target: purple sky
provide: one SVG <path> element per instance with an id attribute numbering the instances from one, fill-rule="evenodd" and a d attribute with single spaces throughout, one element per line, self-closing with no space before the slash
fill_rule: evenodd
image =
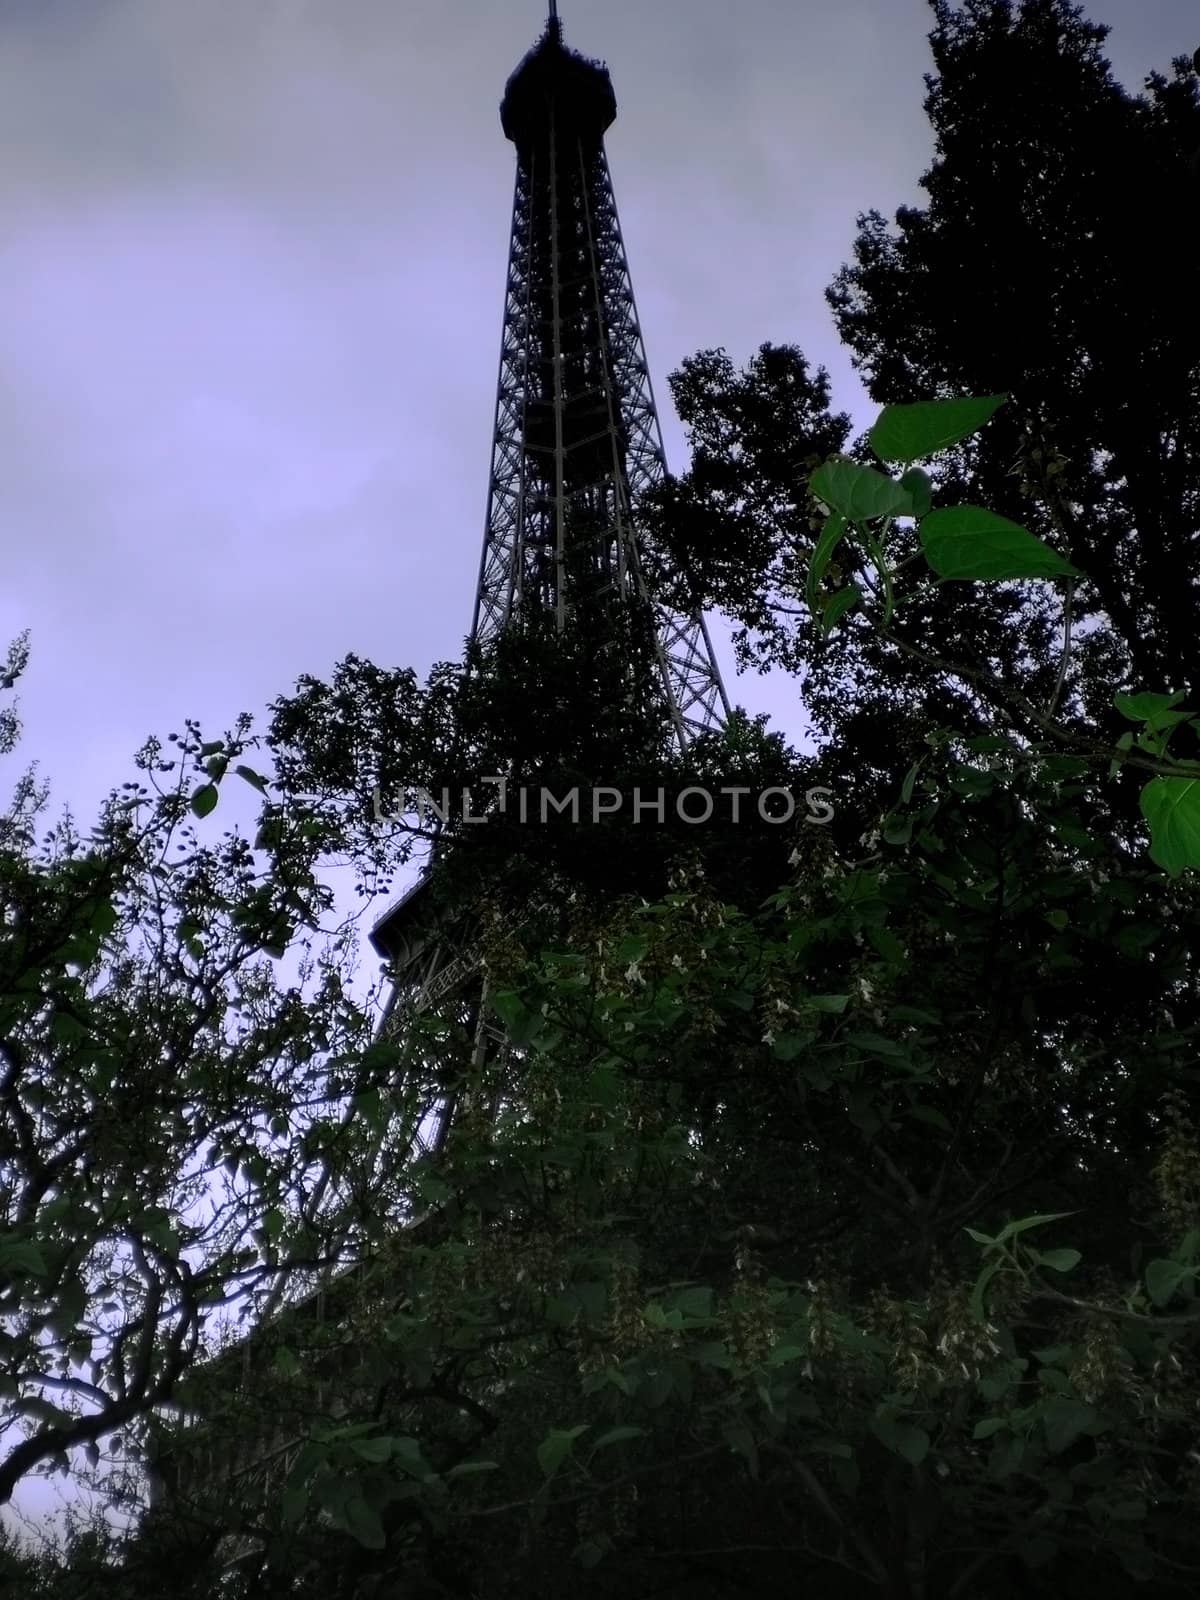
<path id="1" fill-rule="evenodd" d="M 324 675 L 346 651 L 417 669 L 459 654 L 470 616 L 482 534 L 514 156 L 497 119 L 504 79 L 541 29 L 540 0 L 0 0 L 0 643 L 29 626 L 35 654 L 20 696 L 27 735 L 0 780 L 7 787 L 32 757 L 85 822 L 103 792 L 131 776 L 130 756 L 149 732 L 168 733 L 193 714 L 217 731 L 243 708 L 256 714 L 303 671 Z M 873 413 L 837 344 L 821 291 L 850 252 L 857 210 L 916 202 L 933 146 L 921 109 L 929 14 L 922 0 L 561 0 L 567 43 L 609 62 L 620 106 L 607 146 L 672 467 L 686 466 L 682 434 L 670 412 L 665 376 L 696 348 L 724 345 L 739 364 L 764 340 L 796 342 L 834 375 L 834 400 L 865 427 Z M 1200 43 L 1193 8 L 1178 0 L 1090 0 L 1088 15 L 1116 27 L 1108 52 L 1129 85 Z M 732 697 L 800 734 L 795 685 L 729 677 Z"/>
<path id="2" fill-rule="evenodd" d="M 391 666 L 457 656 L 470 619 L 483 522 L 513 164 L 496 112 L 506 76 L 541 28 L 539 0 L 0 0 L 0 406 L 0 643 L 28 625 L 35 653 L 22 692 L 23 751 L 86 816 L 101 793 L 130 775 L 129 756 L 148 732 L 169 732 L 193 714 L 214 730 L 353 650 Z M 836 340 L 821 291 L 850 251 L 856 210 L 913 201 L 933 147 L 921 109 L 929 14 L 922 0 L 738 0 L 563 0 L 567 42 L 609 62 L 621 108 L 607 145 L 672 467 L 686 466 L 682 433 L 670 411 L 666 374 L 696 348 L 724 344 L 739 363 L 763 340 L 795 341 L 833 372 L 835 400 L 865 426 L 872 414 Z M 1185 0 L 1095 0 L 1088 13 L 1120 29 L 1109 42 L 1116 71 L 1130 83 L 1197 43 Z M 731 681 L 732 697 L 800 732 L 793 684 Z"/>

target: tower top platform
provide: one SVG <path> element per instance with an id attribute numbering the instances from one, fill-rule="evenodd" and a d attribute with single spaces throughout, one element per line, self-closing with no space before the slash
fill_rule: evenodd
<path id="1" fill-rule="evenodd" d="M 500 109 L 503 132 L 521 150 L 530 147 L 549 125 L 551 113 L 560 130 L 567 124 L 575 134 L 599 140 L 616 117 L 616 100 L 607 66 L 570 50 L 563 44 L 561 22 L 554 10 L 537 44 L 529 51 L 508 80 Z"/>

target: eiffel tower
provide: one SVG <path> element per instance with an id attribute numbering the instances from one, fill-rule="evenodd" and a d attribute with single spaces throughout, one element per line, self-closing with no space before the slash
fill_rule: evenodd
<path id="1" fill-rule="evenodd" d="M 682 752 L 697 734 L 722 726 L 729 707 L 704 621 L 657 602 L 647 583 L 631 508 L 637 496 L 663 480 L 665 457 L 603 142 L 617 109 L 608 69 L 564 47 L 556 0 L 551 0 L 545 31 L 508 80 L 501 108 L 502 127 L 516 147 L 517 165 L 486 526 L 471 638 L 483 645 L 537 617 L 565 635 L 585 619 L 641 643 L 626 665 Z M 380 1036 L 400 1044 L 402 1082 L 429 1084 L 402 1157 L 439 1156 L 455 1121 L 469 1106 L 492 1115 L 504 1091 L 510 1051 L 504 1029 L 489 1004 L 480 921 L 471 909 L 437 902 L 428 871 L 373 929 L 372 940 L 394 977 Z M 288 1472 L 301 1441 L 260 1436 L 252 1424 L 239 1445 L 205 1444 L 181 1454 L 169 1443 L 159 1455 L 154 1498 L 199 1503 L 216 1493 L 267 1492 Z M 450 1014 L 474 1041 L 468 1094 L 448 1088 L 424 1056 L 420 1019 L 427 1013 Z M 358 1291 L 360 1273 L 352 1268 L 283 1309 L 287 1272 L 281 1274 L 258 1323 L 264 1333 L 274 1313 L 317 1324 L 338 1321 Z M 256 1386 L 256 1334 L 208 1365 L 206 1390 L 232 1396 Z M 415 1243 L 437 1228 L 437 1212 L 400 1223 L 400 1232 Z M 255 1541 L 228 1535 L 221 1544 L 230 1562 L 256 1547 Z M 208 1402 L 180 1394 L 175 1409 L 201 1421 Z M 531 912 L 530 905 L 517 905 L 509 920 L 518 926 Z"/>
<path id="2" fill-rule="evenodd" d="M 729 707 L 704 621 L 657 602 L 647 583 L 631 506 L 665 477 L 665 457 L 604 144 L 617 108 L 609 71 L 564 46 L 556 0 L 551 0 L 544 32 L 507 81 L 500 120 L 517 158 L 486 526 L 471 636 L 481 646 L 538 613 L 564 635 L 586 615 L 593 624 L 621 608 L 645 646 L 627 668 L 644 694 L 657 701 L 680 752 L 697 733 L 720 727 Z M 502 1091 L 507 1047 L 503 1029 L 488 1004 L 478 925 L 470 915 L 434 913 L 426 875 L 378 922 L 371 939 L 395 976 L 383 1036 L 403 1039 L 415 1016 L 448 1005 L 475 1036 L 471 1082 L 487 1084 L 492 1109 Z M 440 1154 L 455 1112 L 455 1099 L 436 1096 L 422 1121 L 418 1152 Z M 509 921 L 520 923 L 527 908 L 514 907 Z"/>

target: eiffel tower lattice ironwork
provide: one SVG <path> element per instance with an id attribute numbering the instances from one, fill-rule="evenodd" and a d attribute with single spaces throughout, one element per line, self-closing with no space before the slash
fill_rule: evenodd
<path id="1" fill-rule="evenodd" d="M 630 505 L 666 472 L 661 438 L 604 148 L 604 133 L 615 118 L 615 99 L 606 67 L 566 49 L 553 0 L 544 33 L 508 81 L 501 109 L 503 130 L 516 147 L 517 166 L 486 529 L 473 626 L 474 639 L 485 644 L 533 615 L 567 633 L 585 610 L 636 646 L 627 668 L 660 711 L 678 749 L 723 722 L 729 707 L 703 620 L 659 604 L 646 582 Z M 428 1101 L 417 1098 L 415 1151 L 403 1136 L 398 1145 L 408 1153 L 439 1153 L 461 1107 L 458 1094 L 422 1061 L 422 1016 L 451 1013 L 475 1041 L 468 1080 L 490 1111 L 504 1095 L 511 1047 L 488 1000 L 480 921 L 470 908 L 436 901 L 428 873 L 383 917 L 371 936 L 392 973 L 392 991 L 380 1038 L 400 1043 L 402 1084 L 428 1083 Z M 190 1452 L 168 1444 L 158 1463 L 160 1492 L 183 1503 L 277 1487 L 298 1446 L 279 1426 L 268 1437 L 252 1426 L 234 1458 L 202 1429 Z M 303 1299 L 283 1308 L 288 1272 L 281 1273 L 259 1321 L 267 1355 L 257 1354 L 257 1333 L 212 1363 L 207 1390 L 253 1388 L 256 1363 L 270 1356 L 269 1326 L 276 1311 L 304 1325 L 339 1320 L 358 1291 L 362 1268 L 323 1278 Z M 397 1223 L 396 1245 L 438 1236 L 437 1209 Z M 231 1535 L 221 1543 L 227 1560 L 258 1546 L 258 1540 Z M 199 1393 L 175 1406 L 203 1417 L 210 1402 Z M 525 903 L 508 910 L 512 925 L 546 909 Z M 641 620 L 632 631 L 615 625 L 632 614 Z M 315 1214 L 325 1182 L 308 1199 Z"/>
<path id="2" fill-rule="evenodd" d="M 593 618 L 620 610 L 640 616 L 645 654 L 628 666 L 661 707 L 681 751 L 696 734 L 720 726 L 729 707 L 704 620 L 659 603 L 648 587 L 631 506 L 665 476 L 665 456 L 604 144 L 617 107 L 608 70 L 565 47 L 555 3 L 542 36 L 509 79 L 501 106 L 502 129 L 516 147 L 516 174 L 486 525 L 472 633 L 482 645 L 535 612 L 562 633 L 571 630 L 585 606 Z M 449 1002 L 475 1031 L 474 1081 L 479 1081 L 487 1061 L 493 1101 L 502 1086 L 507 1045 L 487 1003 L 478 934 L 469 915 L 434 918 L 423 878 L 378 924 L 372 938 L 395 974 L 384 1034 L 401 1038 L 414 1016 Z M 455 1109 L 450 1099 L 430 1105 L 421 1145 L 440 1151 Z"/>

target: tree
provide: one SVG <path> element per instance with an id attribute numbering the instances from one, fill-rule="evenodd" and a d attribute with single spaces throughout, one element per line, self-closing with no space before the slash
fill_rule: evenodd
<path id="1" fill-rule="evenodd" d="M 833 832 L 845 852 L 876 828 L 939 728 L 1009 748 L 1045 748 L 1050 724 L 1089 762 L 1135 737 L 1112 691 L 1193 691 L 1200 479 L 1197 475 L 1195 347 L 1170 335 L 1186 318 L 1186 157 L 1200 139 L 1196 84 L 1183 60 L 1136 99 L 1116 86 L 1099 50 L 1105 33 L 1056 0 L 1014 6 L 977 1 L 959 9 L 936 4 L 928 109 L 937 137 L 938 158 L 924 180 L 929 207 L 899 211 L 895 234 L 877 212 L 861 219 L 854 264 L 841 271 L 828 297 L 874 400 L 896 404 L 964 390 L 1009 396 L 985 430 L 962 440 L 929 468 L 938 495 L 984 506 L 1034 531 L 1082 574 L 1061 590 L 1026 580 L 990 585 L 967 606 L 959 579 L 928 586 L 915 524 L 902 519 L 889 533 L 897 607 L 884 628 L 872 627 L 856 602 L 831 634 L 814 625 L 874 579 L 869 550 L 844 541 L 817 586 L 807 582 L 825 517 L 809 487 L 808 467 L 834 450 L 861 464 L 873 458 L 866 438 L 846 450 L 844 420 L 830 415 L 824 374 L 811 375 L 799 351 L 766 345 L 741 373 L 722 352 L 699 354 L 672 380 L 676 403 L 693 441 L 692 467 L 649 507 L 658 549 L 689 570 L 696 594 L 727 607 L 743 625 L 746 658 L 795 671 L 820 744 L 814 767 L 838 805 Z M 1149 919 L 1162 938 L 1153 973 L 1124 936 L 1096 944 L 1084 975 L 1065 969 L 1055 1008 L 1061 1026 L 1086 1013 L 1097 1042 L 1114 1041 L 1139 1013 L 1188 1029 L 1196 1023 L 1191 895 L 1181 894 Z M 1145 844 L 1144 773 L 1123 762 L 1109 781 L 1085 786 L 1078 822 L 1122 876 Z M 1121 1136 L 1110 1139 L 1105 1164 L 1144 1160 L 1164 1082 L 1151 1070 L 1123 1082 Z M 1057 840 L 1045 871 L 1059 871 L 1072 848 Z M 1132 228 L 1125 197 L 1134 190 L 1147 201 Z M 1059 1136 L 1096 1126 L 1080 1109 Z M 1161 958 L 1178 981 L 1162 988 Z"/>
<path id="2" fill-rule="evenodd" d="M 514 1082 L 497 1119 L 463 1119 L 440 1160 L 421 1159 L 406 1177 L 438 1222 L 378 1248 L 359 1285 L 320 1319 L 292 1314 L 263 1329 L 238 1364 L 251 1378 L 211 1373 L 208 1433 L 175 1438 L 182 1500 L 243 1541 L 232 1593 L 495 1595 L 579 1592 L 793 1593 L 798 1576 L 830 1593 L 887 1597 L 1090 1593 L 1115 1567 L 1152 1594 L 1189 1593 L 1197 1570 L 1191 1426 L 1197 1398 L 1200 1145 L 1186 1108 L 1197 1032 L 1165 1015 L 1181 984 L 1178 955 L 1147 964 L 1153 976 L 1115 997 L 1082 981 L 1114 945 L 1128 954 L 1160 943 L 1157 907 L 1195 927 L 1194 901 L 1090 831 L 1093 770 L 1071 752 L 966 740 L 952 727 L 935 741 L 860 860 L 824 847 L 797 863 L 796 881 L 748 912 L 693 877 L 662 898 L 588 907 L 564 944 L 510 942 L 487 953 L 495 1005 L 515 1045 Z M 879 628 L 888 606 L 888 501 L 910 515 L 922 481 L 834 461 L 811 474 L 832 531 L 881 559 L 864 619 Z M 953 507 L 924 508 L 915 518 L 929 582 L 953 558 L 963 580 L 1065 568 L 1050 547 L 997 518 L 956 551 Z M 888 411 L 870 437 L 886 459 L 924 457 L 915 435 L 975 432 L 997 400 Z M 244 1432 L 294 1441 L 264 1458 L 271 1481 L 213 1493 L 206 1466 L 234 1418 Z M 1122 703 L 1142 732 L 1136 745 L 1153 771 L 1200 772 L 1162 736 L 1163 696 Z M 1200 828 L 1192 829 L 1182 866 L 1200 866 Z M 1131 1134 L 1150 1083 L 1160 1100 Z"/>
<path id="3" fill-rule="evenodd" d="M 237 1538 L 242 1565 L 220 1580 L 195 1569 L 195 1594 L 687 1594 L 690 1600 L 796 1591 L 936 1600 L 969 1594 L 1085 1596 L 1118 1580 L 1164 1596 L 1194 1589 L 1200 1148 L 1195 1128 L 1196 718 L 1173 591 L 1193 581 L 1194 484 L 1183 473 L 1155 497 L 1146 485 L 1149 438 L 1130 401 L 1139 345 L 1177 407 L 1157 440 L 1191 439 L 1190 372 L 1169 353 L 1111 213 L 1069 213 L 1089 239 L 1074 254 L 1044 207 L 1064 160 L 1130 138 L 1169 177 L 1195 133 L 1195 88 L 1178 76 L 1140 110 L 1108 82 L 1094 31 L 1066 6 L 936 5 L 937 117 L 944 117 L 944 212 L 908 230 L 910 254 L 866 224 L 844 311 L 852 345 L 899 306 L 890 335 L 871 345 L 888 401 L 920 401 L 974 378 L 974 419 L 906 452 L 883 445 L 918 422 L 895 410 L 845 457 L 846 428 L 797 352 L 766 346 L 744 376 L 711 352 L 688 364 L 676 390 L 697 454 L 656 507 L 657 546 L 745 623 L 747 648 L 799 671 L 826 748 L 793 770 L 841 784 L 836 827 L 799 835 L 793 880 L 761 895 L 767 851 L 732 883 L 718 851 L 665 855 L 651 880 L 614 885 L 566 843 L 554 866 L 580 892 L 568 922 L 499 939 L 486 951 L 494 1005 L 513 1042 L 512 1079 L 498 1119 L 462 1118 L 443 1154 L 393 1171 L 393 1198 L 430 1214 L 422 1229 L 365 1240 L 360 1276 L 260 1327 L 244 1350 L 196 1375 L 207 1426 L 167 1440 L 183 1523 Z M 549 685 L 592 668 L 531 639 L 474 689 L 392 702 L 363 662 L 279 708 L 272 735 L 283 797 L 368 860 L 364 796 L 398 728 L 397 783 L 422 749 L 438 772 L 485 772 Z M 1014 162 L 1036 227 L 979 303 L 1012 334 L 978 359 L 950 307 L 969 260 L 930 240 L 988 238 L 978 195 L 1015 193 Z M 591 758 L 548 716 L 522 758 L 568 772 Z M 510 891 L 491 847 L 456 851 L 483 893 Z M 268 1441 L 259 1475 L 214 1475 L 237 1437 Z M 1040 304 L 1068 318 L 1044 333 L 1054 361 L 1016 315 Z M 1099 278 L 1120 327 L 1110 352 L 1088 284 Z M 1022 104 L 1002 141 L 990 134 L 1016 84 Z M 151 1520 L 135 1570 L 170 1523 Z M 405 1119 L 404 1095 L 371 1115 Z"/>
<path id="4" fill-rule="evenodd" d="M 937 160 L 922 181 L 930 204 L 898 211 L 895 233 L 878 211 L 861 218 L 854 259 L 828 292 L 839 330 L 878 405 L 958 393 L 1010 395 L 994 426 L 939 466 L 940 486 L 1032 527 L 1088 574 L 1074 592 L 1071 646 L 1062 683 L 1062 621 L 1031 586 L 1004 586 L 966 610 L 954 582 L 907 610 L 892 631 L 898 639 L 1017 686 L 1031 703 L 1117 736 L 1112 687 L 1194 691 L 1200 500 L 1196 349 L 1178 333 L 1190 316 L 1192 177 L 1186 160 L 1200 142 L 1196 81 L 1184 59 L 1135 98 L 1115 84 L 1099 48 L 1106 33 L 1061 0 L 1012 4 L 974 0 L 960 9 L 936 2 L 927 110 L 937 138 Z M 846 419 L 829 415 L 825 374 L 811 376 L 799 351 L 767 345 L 741 374 L 721 351 L 694 356 L 672 380 L 672 393 L 693 445 L 690 471 L 666 487 L 653 519 L 658 543 L 708 601 L 722 605 L 744 625 L 747 658 L 801 673 L 805 707 L 828 752 L 825 770 L 864 806 L 843 816 L 849 828 L 893 792 L 929 727 L 950 719 L 981 734 L 1013 715 L 963 674 L 936 674 L 897 643 L 852 626 L 823 644 L 813 640 L 801 571 L 813 540 L 812 505 L 802 488 L 804 466 L 845 447 Z M 1125 836 L 1136 817 L 1136 787 L 1119 785 L 1105 798 Z"/>
<path id="5" fill-rule="evenodd" d="M 143 1441 L 150 1414 L 170 1401 L 183 1374 L 212 1344 L 217 1331 L 288 1263 L 319 1260 L 322 1245 L 315 1230 L 302 1242 L 284 1228 L 331 1159 L 321 1136 L 370 1034 L 370 1016 L 347 989 L 350 928 L 325 941 L 317 931 L 330 896 L 313 872 L 314 843 L 295 814 L 258 853 L 233 832 L 206 844 L 196 824 L 214 808 L 227 768 L 261 790 L 264 780 L 239 761 L 249 744 L 245 718 L 223 739 L 206 742 L 191 723 L 172 760 L 151 740 L 138 757 L 141 778 L 112 795 L 89 834 L 65 817 L 43 834 L 47 793 L 26 777 L 0 824 L 0 1218 L 0 1504 L 29 1473 L 80 1468 L 76 1451 L 118 1473 Z M 281 982 L 274 967 L 287 950 L 300 960 L 295 983 Z M 10 687 L 24 663 L 23 647 L 10 659 Z"/>

